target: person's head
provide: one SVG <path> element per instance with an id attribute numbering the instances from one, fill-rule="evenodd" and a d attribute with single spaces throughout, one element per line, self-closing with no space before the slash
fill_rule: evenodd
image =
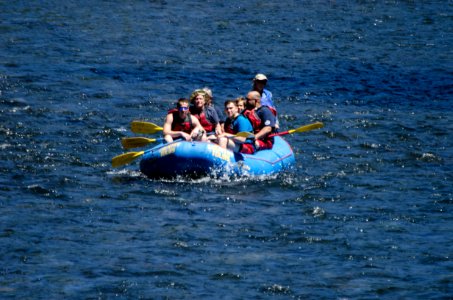
<path id="1" fill-rule="evenodd" d="M 251 91 L 247 93 L 246 100 L 246 108 L 249 109 L 253 109 L 260 106 L 261 96 L 259 92 L 255 91 Z"/>
<path id="2" fill-rule="evenodd" d="M 189 111 L 189 100 L 185 98 L 180 98 L 179 100 L 178 98 L 177 105 L 178 112 L 180 116 L 180 117 L 185 118 Z"/>
<path id="3" fill-rule="evenodd" d="M 238 109 L 239 113 L 240 112 L 244 110 L 246 105 L 246 101 L 245 97 L 241 96 L 237 98 L 236 97 L 236 102 Z"/>
<path id="4" fill-rule="evenodd" d="M 228 100 L 224 102 L 225 110 L 227 117 L 231 118 L 237 116 L 239 112 L 238 109 L 237 102 L 234 100 Z"/>
<path id="5" fill-rule="evenodd" d="M 205 98 L 206 102 L 206 105 L 210 105 L 212 104 L 213 94 L 211 89 L 207 87 L 205 87 L 202 89 L 206 94 Z"/>
<path id="6" fill-rule="evenodd" d="M 206 95 L 207 95 L 205 91 L 198 89 L 200 90 L 196 90 L 192 93 L 190 97 L 190 101 L 193 106 L 198 109 L 200 109 L 204 107 L 206 103 Z"/>
<path id="7" fill-rule="evenodd" d="M 254 77 L 253 82 L 253 90 L 257 91 L 260 93 L 262 93 L 266 85 L 268 80 L 266 76 L 263 74 L 258 74 Z"/>

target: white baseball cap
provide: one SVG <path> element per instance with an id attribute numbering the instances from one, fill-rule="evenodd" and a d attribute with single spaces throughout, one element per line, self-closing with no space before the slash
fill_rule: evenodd
<path id="1" fill-rule="evenodd" d="M 268 80 L 266 76 L 264 74 L 258 73 L 260 74 L 256 74 L 256 77 L 255 75 L 254 80 L 261 81 L 266 81 Z"/>

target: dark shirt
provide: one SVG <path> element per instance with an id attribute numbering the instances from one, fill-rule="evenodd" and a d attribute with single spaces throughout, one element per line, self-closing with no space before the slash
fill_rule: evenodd
<path id="1" fill-rule="evenodd" d="M 265 106 L 261 106 L 256 112 L 257 115 L 261 120 L 263 128 L 265 126 L 270 126 L 273 128 L 275 128 L 276 124 L 276 119 L 272 112 L 269 108 Z"/>
<path id="2" fill-rule="evenodd" d="M 210 123 L 215 125 L 219 123 L 220 121 L 219 117 L 214 107 L 210 106 L 209 107 L 205 107 L 205 111 L 206 117 L 207 119 Z"/>
<path id="3" fill-rule="evenodd" d="M 223 110 L 219 107 L 214 105 L 211 105 L 212 108 L 213 106 L 218 116 L 219 120 L 221 124 L 225 122 L 224 121 L 226 117 L 224 114 Z"/>

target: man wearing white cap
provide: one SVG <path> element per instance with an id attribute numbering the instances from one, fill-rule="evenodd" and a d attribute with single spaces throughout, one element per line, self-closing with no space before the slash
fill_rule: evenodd
<path id="1" fill-rule="evenodd" d="M 272 98 L 272 93 L 268 90 L 264 88 L 266 85 L 268 80 L 266 76 L 263 74 L 259 73 L 258 75 L 257 73 L 253 80 L 253 90 L 259 92 L 261 96 L 261 105 L 271 107 L 275 109 L 275 107 Z"/>
<path id="2" fill-rule="evenodd" d="M 276 116 L 276 108 L 273 102 L 272 97 L 272 93 L 268 90 L 264 88 L 266 85 L 268 80 L 265 74 L 257 73 L 253 80 L 253 90 L 259 92 L 261 96 L 261 105 L 269 107 L 274 111 Z M 277 117 L 276 120 L 276 127 L 274 128 L 278 129 L 279 127 L 279 122 Z"/>

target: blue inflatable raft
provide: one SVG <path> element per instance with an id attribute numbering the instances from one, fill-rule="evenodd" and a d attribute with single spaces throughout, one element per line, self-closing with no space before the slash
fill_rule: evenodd
<path id="1" fill-rule="evenodd" d="M 197 177 L 212 176 L 216 177 L 227 176 L 249 176 L 270 175 L 278 173 L 291 167 L 295 162 L 295 157 L 293 151 L 288 143 L 281 136 L 274 136 L 275 141 L 272 149 L 259 151 L 252 155 L 237 153 L 224 149 L 214 143 L 200 142 L 177 141 L 166 144 L 161 144 L 151 149 L 145 151 L 140 162 L 140 171 L 151 178 L 173 178 L 178 176 Z"/>

